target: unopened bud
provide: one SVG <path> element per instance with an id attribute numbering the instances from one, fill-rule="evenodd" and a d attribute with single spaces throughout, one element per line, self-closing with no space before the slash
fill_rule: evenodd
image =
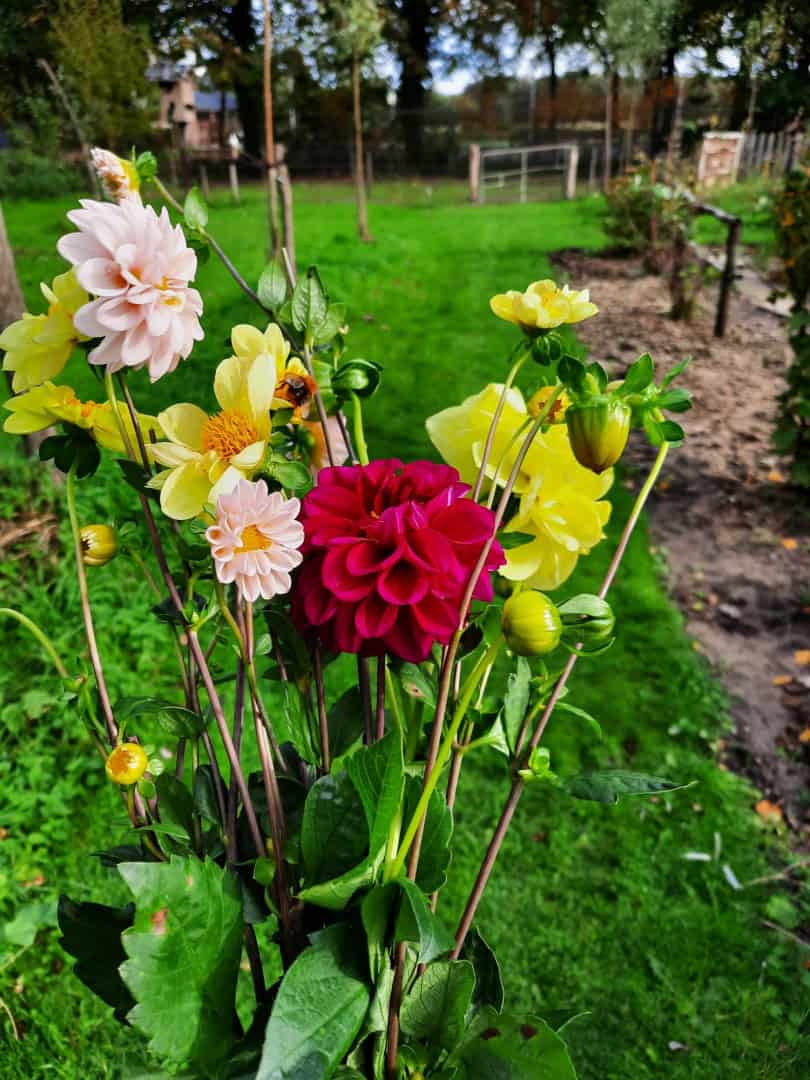
<path id="1" fill-rule="evenodd" d="M 104 524 L 95 524 L 82 527 L 80 531 L 82 554 L 82 559 L 85 565 L 98 567 L 106 564 L 114 558 L 118 549 L 116 532 L 109 526 Z"/>
<path id="2" fill-rule="evenodd" d="M 616 620 L 612 608 L 606 600 L 592 594 L 582 594 L 572 598 L 559 606 L 563 629 L 562 634 L 563 640 L 572 646 L 579 645 L 584 652 L 593 652 L 604 648 L 613 640 Z"/>
<path id="3" fill-rule="evenodd" d="M 566 420 L 570 443 L 574 454 L 580 464 L 599 475 L 618 461 L 626 447 L 631 425 L 631 407 L 619 398 L 601 396 L 571 407 L 566 411 Z"/>
<path id="4" fill-rule="evenodd" d="M 520 656 L 540 656 L 553 651 L 559 644 L 562 633 L 562 621 L 557 608 L 548 597 L 536 590 L 526 590 L 513 595 L 504 603 L 501 625 L 508 648 Z"/>
<path id="5" fill-rule="evenodd" d="M 114 748 L 107 758 L 105 766 L 107 775 L 112 782 L 125 786 L 130 786 L 138 782 L 146 771 L 148 764 L 147 755 L 142 747 L 137 743 L 128 742 L 120 744 Z"/>

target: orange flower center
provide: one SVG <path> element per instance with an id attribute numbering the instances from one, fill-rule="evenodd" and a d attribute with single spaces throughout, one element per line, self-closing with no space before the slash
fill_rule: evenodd
<path id="1" fill-rule="evenodd" d="M 258 433 L 249 418 L 238 411 L 225 410 L 208 419 L 203 429 L 202 436 L 202 447 L 204 451 L 214 451 L 220 458 L 229 459 L 260 439 Z"/>
<path id="2" fill-rule="evenodd" d="M 243 529 L 240 548 L 236 549 L 236 554 L 243 553 L 249 551 L 266 550 L 272 545 L 272 541 L 267 537 L 254 525 L 248 525 Z"/>

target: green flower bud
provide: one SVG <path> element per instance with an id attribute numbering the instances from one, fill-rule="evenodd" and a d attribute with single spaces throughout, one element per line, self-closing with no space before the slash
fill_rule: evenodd
<path id="1" fill-rule="evenodd" d="M 618 461 L 626 447 L 631 425 L 631 407 L 619 398 L 599 396 L 568 408 L 566 412 L 566 421 L 570 443 L 575 456 L 583 466 L 598 474 L 602 473 Z"/>
<path id="2" fill-rule="evenodd" d="M 611 607 L 603 598 L 589 594 L 582 594 L 572 598 L 558 607 L 562 622 L 562 641 L 572 646 L 579 644 L 584 652 L 600 651 L 612 642 L 615 629 L 615 616 Z"/>
<path id="3" fill-rule="evenodd" d="M 560 642 L 562 631 L 562 623 L 560 615 L 555 605 L 547 596 L 535 590 L 526 590 L 513 595 L 504 603 L 501 624 L 507 645 L 515 653 L 522 656 L 537 656 L 544 655 L 554 650 Z"/>
<path id="4" fill-rule="evenodd" d="M 83 563 L 88 566 L 102 566 L 109 562 L 115 557 L 118 548 L 116 532 L 109 526 L 102 524 L 94 524 L 82 527 L 80 533 Z"/>
<path id="5" fill-rule="evenodd" d="M 331 383 L 334 393 L 339 397 L 348 396 L 351 392 L 362 398 L 371 396 L 376 390 L 380 382 L 382 367 L 377 362 L 361 359 L 354 359 L 343 364 L 332 374 Z"/>

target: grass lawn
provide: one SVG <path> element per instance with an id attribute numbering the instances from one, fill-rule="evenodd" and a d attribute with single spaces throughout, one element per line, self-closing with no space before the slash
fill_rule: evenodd
<path id="1" fill-rule="evenodd" d="M 619 622 L 619 642 L 605 656 L 579 664 L 571 700 L 596 714 L 606 735 L 601 743 L 568 715 L 551 722 L 549 744 L 555 770 L 565 775 L 587 765 L 627 766 L 697 783 L 693 789 L 656 800 L 627 800 L 613 808 L 577 802 L 545 789 L 527 791 L 480 913 L 481 930 L 498 950 L 512 1007 L 542 1013 L 572 1008 L 591 1012 L 568 1029 L 576 1065 L 587 1080 L 638 1078 L 788 1080 L 809 1074 L 808 955 L 789 935 L 810 918 L 807 888 L 777 879 L 750 884 L 779 870 L 789 856 L 783 839 L 754 814 L 755 793 L 745 781 L 716 767 L 712 744 L 728 727 L 725 701 L 664 592 L 660 555 L 651 552 L 643 529 L 635 536 L 613 598 Z M 514 333 L 487 312 L 489 295 L 549 274 L 548 252 L 561 247 L 602 245 L 599 197 L 572 203 L 496 206 L 451 205 L 443 193 L 404 183 L 379 187 L 369 213 L 375 245 L 356 242 L 351 191 L 330 184 L 296 189 L 297 246 L 301 263 L 316 262 L 333 296 L 349 303 L 350 351 L 385 365 L 383 389 L 367 406 L 372 455 L 429 456 L 424 418 L 503 375 Z M 115 1023 L 70 974 L 52 927 L 52 904 L 61 890 L 78 899 L 114 900 L 110 877 L 89 854 L 111 839 L 102 822 L 113 813 L 116 843 L 125 838 L 125 823 L 91 747 L 29 639 L 7 621 L 0 627 L 0 935 L 0 1080 L 128 1076 L 144 1070 L 139 1038 Z M 104 663 L 117 694 L 171 694 L 163 629 L 148 612 L 153 600 L 129 565 L 119 559 L 91 580 Z M 56 542 L 44 543 L 39 532 L 7 549 L 0 571 L 1 604 L 21 607 L 50 630 L 72 669 L 82 648 L 77 595 L 70 573 L 59 573 L 68 532 L 60 519 Z M 208 406 L 214 365 L 228 353 L 228 329 L 257 315 L 214 260 L 200 270 L 206 338 L 176 375 L 151 387 L 142 373 L 132 380 L 140 407 L 153 410 L 183 398 Z M 450 921 L 461 906 L 506 791 L 500 760 L 483 750 L 464 766 L 457 816 L 460 844 L 440 910 Z M 64 267 L 53 251 L 72 199 L 4 206 L 27 301 L 38 304 L 37 285 Z M 262 194 L 248 190 L 238 209 L 222 194 L 213 198 L 211 228 L 253 282 L 262 268 L 266 229 Z M 62 509 L 45 472 L 22 461 L 11 438 L 0 436 L 0 518 Z M 111 464 L 105 464 L 96 484 L 80 485 L 81 517 L 96 521 L 112 504 L 120 518 L 132 512 L 132 499 Z M 584 562 L 562 596 L 595 586 L 610 554 L 610 540 Z M 75 359 L 63 378 L 86 397 L 100 394 L 95 378 Z M 628 512 L 631 476 L 616 485 L 612 538 Z M 14 1040 L 10 1014 L 23 1038 Z M 763 918 L 785 931 L 763 928 Z"/>

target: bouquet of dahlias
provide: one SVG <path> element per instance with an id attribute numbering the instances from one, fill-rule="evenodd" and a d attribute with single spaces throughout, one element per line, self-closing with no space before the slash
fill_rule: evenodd
<path id="1" fill-rule="evenodd" d="M 57 249 L 72 266 L 45 289 L 48 313 L 26 315 L 0 338 L 14 386 L 4 430 L 23 434 L 61 425 L 40 449 L 63 472 L 92 678 L 69 670 L 40 626 L 11 611 L 46 650 L 87 726 L 131 826 L 130 841 L 103 854 L 132 893 L 127 907 L 62 897 L 58 922 L 77 977 L 144 1037 L 164 1075 L 315 1080 L 330 1078 L 573 1078 L 562 1032 L 543 1020 L 506 1012 L 497 961 L 474 924 L 475 913 L 524 787 L 535 782 L 599 803 L 676 787 L 671 781 L 622 770 L 558 777 L 541 739 L 556 709 L 593 719 L 562 698 L 574 663 L 609 648 L 616 628 L 607 596 L 627 542 L 668 451 L 684 434 L 662 411 L 689 408 L 688 394 L 670 386 L 675 371 L 656 386 L 651 357 L 640 357 L 618 383 L 572 356 L 561 328 L 597 314 L 587 295 L 545 280 L 491 299 L 492 312 L 516 325 L 517 339 L 504 381 L 430 418 L 428 434 L 445 463 L 368 458 L 362 404 L 381 385 L 380 365 L 345 355 L 345 309 L 330 299 L 314 267 L 297 280 L 287 259 L 270 263 L 254 291 L 209 234 L 205 204 L 193 190 L 181 207 L 161 184 L 149 154 L 127 163 L 98 151 L 95 160 L 111 202 L 82 201 Z M 93 579 L 112 558 L 131 558 L 157 586 L 155 616 L 163 622 L 179 665 L 166 697 L 120 698 L 105 677 L 92 606 Z M 202 297 L 193 287 L 198 251 L 210 249 L 225 262 L 237 286 L 257 302 L 257 324 L 232 328 L 232 352 L 214 371 L 215 413 L 182 401 L 153 416 L 139 413 L 127 381 L 128 369 L 146 367 L 152 380 L 169 377 L 201 338 Z M 455 934 L 442 920 L 441 899 L 453 847 L 453 807 L 465 756 L 484 750 L 503 756 L 507 781 L 502 813 Z M 604 535 L 613 467 L 635 425 L 659 448 L 598 594 L 549 598 Z M 78 520 L 74 485 L 91 482 L 103 451 L 116 456 L 143 528 L 140 536 Z M 76 346 L 103 377 L 105 401 L 83 401 L 57 379 Z M 143 202 L 138 188 L 149 180 L 186 226 Z M 243 959 L 252 979 L 252 999 L 237 1011 L 237 979 Z M 520 371 L 535 373 L 536 391 L 526 400 L 514 384 Z M 157 735 L 171 743 L 171 767 L 148 745 Z"/>

